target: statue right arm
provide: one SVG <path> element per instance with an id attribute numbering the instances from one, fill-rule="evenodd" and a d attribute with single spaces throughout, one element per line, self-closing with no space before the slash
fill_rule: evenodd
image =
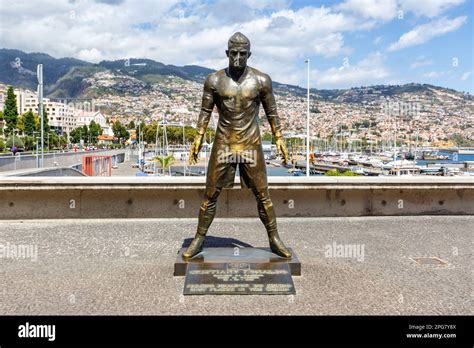
<path id="1" fill-rule="evenodd" d="M 195 138 L 194 142 L 191 148 L 189 159 L 189 163 L 192 164 L 197 163 L 199 152 L 201 148 L 204 135 L 207 129 L 208 124 L 215 104 L 214 97 L 214 88 L 211 75 L 208 75 L 205 81 L 204 86 L 203 92 L 201 109 L 198 120 L 197 125 L 197 134 Z"/>
<path id="2" fill-rule="evenodd" d="M 201 109 L 197 125 L 197 130 L 199 135 L 204 136 L 215 104 L 214 99 L 214 88 L 212 84 L 212 79 L 211 75 L 208 75 L 205 81 L 203 91 L 202 102 Z"/>

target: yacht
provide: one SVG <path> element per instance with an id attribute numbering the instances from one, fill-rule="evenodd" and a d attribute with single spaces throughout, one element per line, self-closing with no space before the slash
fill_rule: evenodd
<path id="1" fill-rule="evenodd" d="M 395 161 L 389 162 L 383 165 L 383 175 L 394 176 L 411 176 L 420 174 L 420 166 L 416 165 L 414 161 L 404 160 L 397 160 Z"/>

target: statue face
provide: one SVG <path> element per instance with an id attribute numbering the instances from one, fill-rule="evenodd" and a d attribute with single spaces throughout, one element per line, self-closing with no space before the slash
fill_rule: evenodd
<path id="1" fill-rule="evenodd" d="M 229 59 L 229 66 L 234 68 L 241 69 L 245 68 L 247 64 L 247 60 L 250 56 L 251 54 L 247 48 L 246 46 L 239 46 L 235 45 L 237 46 L 231 46 L 227 51 L 226 49 L 226 53 Z"/>

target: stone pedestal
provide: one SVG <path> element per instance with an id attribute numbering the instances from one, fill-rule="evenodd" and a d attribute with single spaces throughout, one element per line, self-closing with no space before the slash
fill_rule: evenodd
<path id="1" fill-rule="evenodd" d="M 301 264 L 292 250 L 293 258 L 289 260 L 282 258 L 271 252 L 269 248 L 224 248 L 206 248 L 196 256 L 188 260 L 183 260 L 182 254 L 186 249 L 182 247 L 177 256 L 174 267 L 174 276 L 186 276 L 183 295 L 209 295 L 226 294 L 253 295 L 257 294 L 266 295 L 274 294 L 285 295 L 295 294 L 295 288 L 291 277 L 301 275 Z"/>

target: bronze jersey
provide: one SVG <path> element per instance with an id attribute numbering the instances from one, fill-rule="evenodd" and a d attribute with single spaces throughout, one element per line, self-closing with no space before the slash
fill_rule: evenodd
<path id="1" fill-rule="evenodd" d="M 254 149 L 262 145 L 258 122 L 259 107 L 261 102 L 274 135 L 281 135 L 280 125 L 278 119 L 276 105 L 272 90 L 272 82 L 269 76 L 253 68 L 247 66 L 238 81 L 234 81 L 230 76 L 227 69 L 223 69 L 209 75 L 206 79 L 203 93 L 201 114 L 197 126 L 198 131 L 202 134 L 207 127 L 214 105 L 216 106 L 219 114 L 219 119 L 214 140 L 215 144 L 222 145 L 236 152 Z"/>

